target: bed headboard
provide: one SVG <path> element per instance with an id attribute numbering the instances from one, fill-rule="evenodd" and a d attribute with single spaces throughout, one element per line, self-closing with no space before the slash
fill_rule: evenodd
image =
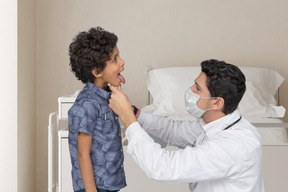
<path id="1" fill-rule="evenodd" d="M 146 72 L 147 90 L 147 105 L 153 104 L 156 109 L 155 114 L 162 115 L 168 115 L 178 113 L 181 115 L 187 115 L 184 105 L 184 93 L 187 88 L 194 84 L 194 81 L 201 71 L 201 67 L 175 67 L 152 69 L 154 68 L 149 67 Z M 280 86 L 285 79 L 280 74 L 273 70 L 265 68 L 243 67 L 239 67 L 246 77 L 246 87 L 247 89 L 239 105 L 240 111 L 247 116 L 282 118 L 285 113 L 285 108 L 281 105 L 280 90 Z"/>

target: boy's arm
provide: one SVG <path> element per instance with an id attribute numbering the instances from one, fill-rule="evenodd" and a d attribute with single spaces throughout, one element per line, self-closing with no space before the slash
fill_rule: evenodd
<path id="1" fill-rule="evenodd" d="M 92 136 L 86 133 L 80 132 L 79 133 L 77 137 L 78 143 L 78 158 L 81 174 L 82 178 L 85 188 L 86 192 L 97 192 L 94 176 L 92 164 L 90 156 L 90 152 L 92 143 Z"/>

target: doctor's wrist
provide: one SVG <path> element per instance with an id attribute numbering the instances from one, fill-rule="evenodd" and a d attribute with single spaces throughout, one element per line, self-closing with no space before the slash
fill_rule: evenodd
<path id="1" fill-rule="evenodd" d="M 136 117 L 135 116 L 132 111 L 133 110 L 129 111 L 128 111 L 121 115 L 120 117 L 126 129 L 133 123 L 137 121 Z"/>
<path id="2" fill-rule="evenodd" d="M 136 107 L 133 105 L 132 106 L 133 108 L 133 112 L 137 120 L 137 118 L 138 118 L 140 114 L 140 110 Z"/>

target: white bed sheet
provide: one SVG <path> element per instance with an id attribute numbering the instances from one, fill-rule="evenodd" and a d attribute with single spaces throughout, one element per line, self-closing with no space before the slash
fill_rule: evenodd
<path id="1" fill-rule="evenodd" d="M 283 144 L 288 143 L 287 135 L 287 131 L 285 127 L 276 127 L 270 126 L 272 127 L 257 127 L 258 131 L 261 135 L 262 137 L 262 141 L 263 145 L 279 145 Z M 284 122 L 280 119 L 274 118 L 253 118 L 251 117 L 246 119 L 252 123 L 271 123 L 280 124 Z"/>
<path id="2" fill-rule="evenodd" d="M 277 126 L 273 127 L 273 125 L 270 127 L 260 127 L 256 126 L 258 130 L 262 137 L 262 145 L 288 145 L 287 132 L 285 127 L 281 127 Z M 260 124 L 267 123 L 280 124 L 284 122 L 281 119 L 275 118 L 253 117 L 246 118 L 246 119 L 253 124 L 254 123 L 262 123 Z M 178 120 L 195 120 L 194 116 L 188 115 L 178 115 L 172 114 L 174 115 L 168 115 L 167 117 L 171 119 Z M 144 106 L 141 110 L 152 113 L 156 110 L 152 103 L 151 105 Z"/>

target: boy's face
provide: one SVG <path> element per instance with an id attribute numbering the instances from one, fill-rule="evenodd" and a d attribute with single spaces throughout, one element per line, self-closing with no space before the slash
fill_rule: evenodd
<path id="1" fill-rule="evenodd" d="M 106 88 L 108 83 L 109 83 L 114 86 L 118 87 L 122 82 L 124 85 L 125 81 L 124 77 L 120 74 L 124 69 L 124 65 L 125 63 L 121 58 L 119 54 L 119 49 L 118 51 L 117 45 L 113 50 L 113 52 L 109 61 L 106 62 L 106 66 L 103 71 L 99 74 L 97 74 L 101 76 L 97 77 L 94 83 L 96 86 L 104 89 Z"/>

